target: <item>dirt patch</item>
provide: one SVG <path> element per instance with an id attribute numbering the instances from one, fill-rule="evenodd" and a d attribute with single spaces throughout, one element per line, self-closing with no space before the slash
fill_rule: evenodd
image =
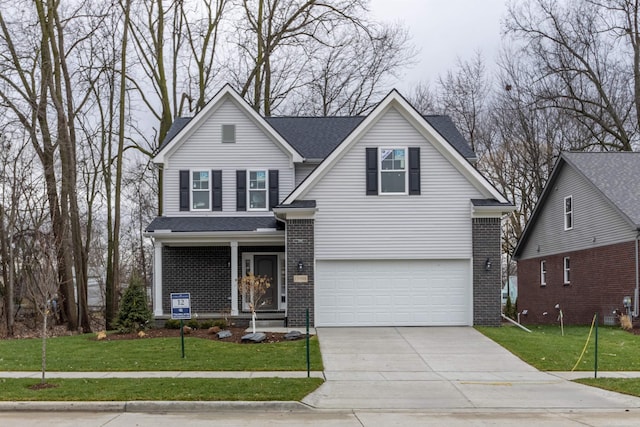
<path id="1" fill-rule="evenodd" d="M 40 383 L 27 387 L 31 390 L 39 390 L 51 388 L 57 388 L 58 386 L 59 385 L 48 383 Z"/>

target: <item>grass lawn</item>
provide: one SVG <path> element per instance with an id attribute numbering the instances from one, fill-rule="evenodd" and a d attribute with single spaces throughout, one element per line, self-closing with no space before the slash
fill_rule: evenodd
<path id="1" fill-rule="evenodd" d="M 96 341 L 94 333 L 85 335 L 47 338 L 47 371 L 231 371 L 259 371 L 306 370 L 306 355 L 305 340 L 264 344 L 237 344 L 197 338 L 185 337 L 185 359 L 181 358 L 181 344 L 179 338 L 162 338 L 104 341 Z M 41 367 L 41 339 L 17 339 L 15 340 L 0 340 L 0 371 L 39 371 Z M 317 337 L 311 337 L 310 342 L 311 370 L 323 370 Z"/>
<path id="2" fill-rule="evenodd" d="M 565 335 L 561 336 L 560 326 L 538 326 L 530 327 L 533 333 L 528 333 L 515 326 L 504 326 L 500 327 L 477 327 L 478 330 L 539 370 L 548 371 L 570 371 L 577 361 L 585 345 L 589 332 L 590 326 L 570 326 L 564 328 Z M 617 327 L 606 327 L 600 326 L 598 332 L 598 371 L 640 371 L 640 336 L 626 332 Z M 594 351 L 595 329 L 584 356 L 576 371 L 594 370 Z"/>
<path id="3" fill-rule="evenodd" d="M 640 379 L 636 378 L 627 379 L 613 378 L 586 378 L 584 379 L 579 379 L 574 382 L 576 382 L 612 391 L 635 396 L 640 397 Z"/>
<path id="4" fill-rule="evenodd" d="M 324 380 L 317 378 L 293 379 L 272 378 L 234 379 L 153 378 L 129 379 L 111 378 L 113 379 L 52 379 L 47 382 L 58 387 L 33 390 L 28 387 L 40 383 L 37 379 L 0 379 L 0 401 L 111 401 L 156 400 L 215 401 L 298 401 L 318 387 Z"/>

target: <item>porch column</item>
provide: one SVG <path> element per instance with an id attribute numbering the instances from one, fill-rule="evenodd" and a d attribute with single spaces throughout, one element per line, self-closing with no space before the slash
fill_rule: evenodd
<path id="1" fill-rule="evenodd" d="M 154 316 L 163 316 L 162 299 L 162 247 L 163 247 L 162 243 L 155 240 L 154 243 L 154 250 L 153 281 L 153 306 Z"/>
<path id="2" fill-rule="evenodd" d="M 238 316 L 238 285 L 237 281 L 238 277 L 238 241 L 230 241 L 231 251 L 231 316 Z"/>

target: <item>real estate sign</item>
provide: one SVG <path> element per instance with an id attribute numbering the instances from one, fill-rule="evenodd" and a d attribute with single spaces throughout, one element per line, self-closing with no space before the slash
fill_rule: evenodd
<path id="1" fill-rule="evenodd" d="M 181 320 L 187 320 L 191 319 L 190 293 L 171 293 L 171 318 Z"/>

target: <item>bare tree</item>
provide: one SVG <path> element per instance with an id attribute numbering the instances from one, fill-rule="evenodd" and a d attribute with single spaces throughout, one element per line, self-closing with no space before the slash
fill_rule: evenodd
<path id="1" fill-rule="evenodd" d="M 637 1 L 621 0 L 570 0 L 559 2 L 552 0 L 530 0 L 525 2 L 514 2 L 510 5 L 506 25 L 507 32 L 521 42 L 523 51 L 532 59 L 540 86 L 538 97 L 542 106 L 564 111 L 578 123 L 591 132 L 592 140 L 591 145 L 597 145 L 606 150 L 632 150 L 638 143 L 640 100 L 640 39 L 639 22 L 640 6 Z"/>
<path id="2" fill-rule="evenodd" d="M 286 108 L 290 114 L 318 116 L 347 115 L 358 115 L 368 112 L 387 92 L 391 82 L 399 76 L 400 71 L 412 61 L 415 51 L 410 45 L 407 31 L 399 25 L 381 25 L 369 22 L 364 29 L 358 26 L 350 26 L 332 33 L 328 42 L 310 42 L 308 47 L 309 57 L 301 80 L 302 86 L 298 89 L 293 91 L 292 100 L 288 100 Z"/>

